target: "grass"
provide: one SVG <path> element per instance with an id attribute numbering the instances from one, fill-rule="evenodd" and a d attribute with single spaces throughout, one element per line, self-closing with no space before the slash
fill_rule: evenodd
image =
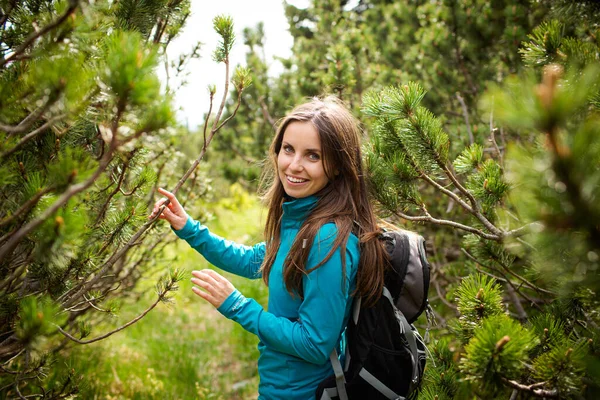
<path id="1" fill-rule="evenodd" d="M 174 296 L 175 304 L 170 306 L 160 305 L 139 322 L 105 340 L 88 345 L 74 347 L 66 358 L 55 364 L 56 369 L 73 368 L 83 379 L 78 399 L 256 399 L 258 383 L 256 363 L 258 358 L 257 337 L 247 332 L 235 323 L 224 318 L 212 306 L 191 292 L 190 273 L 194 269 L 214 268 L 184 242 L 180 241 L 168 251 L 177 252 L 177 265 L 165 266 L 165 270 L 177 267 L 186 271 L 186 278 L 180 284 L 180 290 Z M 257 200 L 246 195 L 234 202 L 227 199 L 212 208 L 215 218 L 206 224 L 215 233 L 240 243 L 254 244 L 261 239 L 261 208 Z M 154 300 L 154 294 L 151 290 L 136 303 L 123 306 L 118 317 L 109 326 L 93 329 L 92 337 L 121 324 L 138 314 Z M 266 306 L 267 289 L 261 280 L 251 281 L 222 272 L 241 292 Z M 151 288 L 156 281 L 156 277 L 149 277 L 144 284 Z"/>

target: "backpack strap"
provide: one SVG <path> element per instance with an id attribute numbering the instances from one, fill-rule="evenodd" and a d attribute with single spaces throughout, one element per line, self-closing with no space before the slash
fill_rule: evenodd
<path id="1" fill-rule="evenodd" d="M 323 391 L 322 395 L 319 400 L 331 400 L 338 395 L 337 389 L 335 388 L 327 388 Z"/>
<path id="2" fill-rule="evenodd" d="M 344 373 L 335 348 L 334 348 L 330 355 L 330 360 L 335 376 L 336 380 L 337 394 L 340 400 L 348 400 L 348 396 L 347 396 L 345 384 L 346 383 Z"/>
<path id="3" fill-rule="evenodd" d="M 364 368 L 362 368 L 359 373 L 359 376 L 377 390 L 388 399 L 393 400 L 405 400 L 405 398 L 397 394 L 390 389 L 383 383 Z"/>
<path id="4" fill-rule="evenodd" d="M 412 377 L 411 382 L 408 393 L 411 393 L 414 389 L 418 382 L 419 375 L 418 366 L 417 364 L 419 359 L 418 356 L 418 352 L 415 335 L 414 334 L 411 326 L 402 312 L 395 307 L 393 299 L 388 289 L 385 286 L 383 289 L 383 294 L 390 302 L 393 308 L 396 313 L 401 325 L 400 327 L 401 329 L 407 339 L 410 348 L 412 361 Z"/>

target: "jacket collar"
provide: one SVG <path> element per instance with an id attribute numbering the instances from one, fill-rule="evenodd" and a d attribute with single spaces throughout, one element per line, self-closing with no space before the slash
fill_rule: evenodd
<path id="1" fill-rule="evenodd" d="M 319 197 L 313 195 L 307 197 L 298 199 L 294 198 L 286 198 L 286 199 L 282 206 L 283 209 L 282 222 L 298 222 L 302 223 L 315 206 L 319 198 Z"/>

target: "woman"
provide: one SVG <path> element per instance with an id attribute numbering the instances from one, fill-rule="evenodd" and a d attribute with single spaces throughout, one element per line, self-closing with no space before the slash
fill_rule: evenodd
<path id="1" fill-rule="evenodd" d="M 254 300 L 244 296 L 226 279 L 213 270 L 192 271 L 193 292 L 213 305 L 226 317 L 235 321 L 259 337 L 259 399 L 313 399 L 318 384 L 333 372 L 328 356 L 338 345 L 349 318 L 353 296 L 361 296 L 366 304 L 375 301 L 381 293 L 386 259 L 383 247 L 377 239 L 378 231 L 374 214 L 368 199 L 361 161 L 359 124 L 346 108 L 333 98 L 315 99 L 297 107 L 282 121 L 270 148 L 273 180 L 265 196 L 268 213 L 264 232 L 265 242 L 250 247 L 233 243 L 210 233 L 207 228 L 190 218 L 173 195 L 162 189 L 158 190 L 171 201 L 159 217 L 168 221 L 178 236 L 185 240 L 215 266 L 238 275 L 253 279 L 262 278 L 269 288 L 268 312 Z M 159 200 L 155 205 L 152 216 L 158 212 L 163 200 Z"/>

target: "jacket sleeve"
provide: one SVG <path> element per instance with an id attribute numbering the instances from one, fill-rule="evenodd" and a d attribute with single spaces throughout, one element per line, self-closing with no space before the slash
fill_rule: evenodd
<path id="1" fill-rule="evenodd" d="M 349 239 L 346 254 L 346 280 L 342 276 L 341 250 L 339 248 L 325 264 L 305 276 L 303 281 L 304 299 L 299 308 L 299 317 L 296 322 L 265 311 L 254 299 L 245 298 L 238 290 L 234 291 L 218 309 L 225 316 L 239 323 L 247 330 L 257 335 L 264 344 L 278 351 L 298 357 L 309 362 L 321 365 L 327 361 L 330 353 L 337 344 L 341 334 L 350 294 L 353 290 L 358 258 L 357 243 Z M 307 264 L 308 268 L 314 267 L 328 255 L 337 232 L 334 224 L 325 224 L 313 243 Z"/>
<path id="2" fill-rule="evenodd" d="M 189 217 L 186 224 L 181 230 L 174 230 L 175 234 L 180 238 L 186 240 L 190 246 L 200 253 L 208 262 L 225 271 L 241 276 L 252 279 L 259 279 L 262 275 L 260 270 L 265 254 L 265 243 L 262 242 L 253 246 L 249 246 L 241 245 L 223 238 L 210 232 L 206 227 Z"/>

